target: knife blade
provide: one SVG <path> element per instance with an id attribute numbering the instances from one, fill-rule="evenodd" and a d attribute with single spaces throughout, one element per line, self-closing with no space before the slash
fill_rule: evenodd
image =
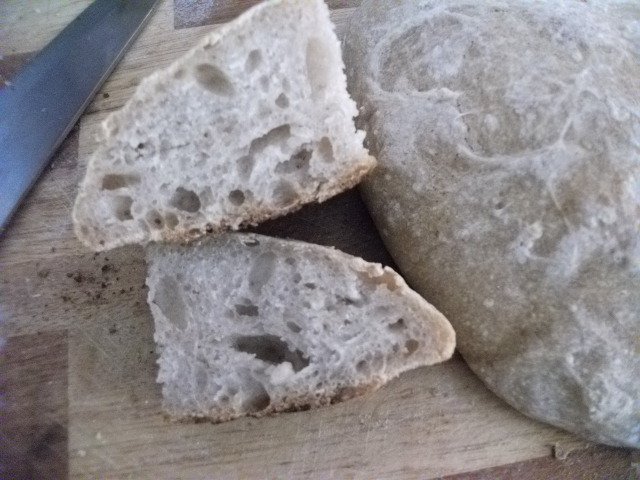
<path id="1" fill-rule="evenodd" d="M 0 237 L 6 230 L 10 219 L 49 161 L 57 148 L 62 142 L 128 47 L 150 18 L 158 0 L 96 0 L 68 25 L 15 76 L 10 85 L 0 90 Z"/>

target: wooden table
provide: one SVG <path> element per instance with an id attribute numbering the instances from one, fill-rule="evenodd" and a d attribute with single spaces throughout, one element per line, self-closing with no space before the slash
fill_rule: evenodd
<path id="1" fill-rule="evenodd" d="M 256 0 L 166 0 L 91 105 L 15 218 L 5 238 L 0 241 L 0 327 L 6 340 L 0 366 L 0 461 L 0 478 L 219 478 L 329 478 L 582 479 L 631 479 L 640 477 L 638 452 L 589 445 L 566 433 L 523 417 L 489 392 L 458 356 L 442 365 L 410 371 L 375 394 L 319 410 L 287 414 L 259 420 L 243 419 L 223 424 L 169 424 L 161 415 L 151 317 L 146 304 L 145 267 L 140 247 L 129 247 L 97 255 L 83 248 L 73 236 L 69 212 L 89 154 L 94 148 L 94 129 L 107 113 L 122 106 L 142 77 L 172 61 L 218 24 L 248 8 Z M 329 244 L 371 260 L 392 264 L 356 191 L 351 191 L 323 204 L 260 227 L 260 232 Z M 89 0 L 0 0 L 0 89 L 13 73 L 89 3 Z M 340 33 L 358 0 L 331 0 L 332 16 Z"/>

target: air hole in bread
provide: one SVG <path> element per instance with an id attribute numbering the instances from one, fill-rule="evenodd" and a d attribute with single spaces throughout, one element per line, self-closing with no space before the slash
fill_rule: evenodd
<path id="1" fill-rule="evenodd" d="M 238 173 L 242 178 L 247 179 L 249 178 L 253 170 L 255 163 L 254 157 L 250 155 L 246 155 L 239 158 L 236 163 Z"/>
<path id="2" fill-rule="evenodd" d="M 175 229 L 179 222 L 178 218 L 174 213 L 170 212 L 165 214 L 165 220 L 166 226 L 170 229 Z"/>
<path id="3" fill-rule="evenodd" d="M 247 73 L 251 73 L 258 68 L 262 61 L 262 54 L 260 50 L 254 48 L 249 54 L 245 65 L 245 69 Z"/>
<path id="4" fill-rule="evenodd" d="M 261 383 L 255 381 L 250 384 L 250 386 L 247 398 L 243 401 L 242 408 L 246 413 L 256 413 L 265 409 L 270 405 L 271 401 L 269 394 Z"/>
<path id="5" fill-rule="evenodd" d="M 309 359 L 305 356 L 303 352 L 297 349 L 291 350 L 288 344 L 278 337 L 274 335 L 265 334 L 267 335 L 247 336 L 240 336 L 236 338 L 232 347 L 238 351 L 254 355 L 257 359 L 270 364 L 278 365 L 284 362 L 289 362 L 296 373 L 309 365 Z"/>
<path id="6" fill-rule="evenodd" d="M 319 143 L 317 150 L 320 157 L 324 162 L 329 163 L 333 163 L 335 160 L 332 144 L 328 137 L 323 137 Z"/>
<path id="7" fill-rule="evenodd" d="M 410 339 L 405 342 L 405 348 L 408 356 L 412 354 L 417 350 L 419 346 L 419 342 L 414 339 Z"/>
<path id="8" fill-rule="evenodd" d="M 158 306 L 162 313 L 168 320 L 172 324 L 177 328 L 183 330 L 188 325 L 185 316 L 185 305 L 182 297 L 180 293 L 180 287 L 174 278 L 170 277 L 163 277 L 158 283 L 152 301 L 156 305 Z"/>
<path id="9" fill-rule="evenodd" d="M 197 82 L 205 89 L 217 95 L 230 96 L 235 92 L 233 86 L 225 73 L 216 66 L 208 63 L 197 64 L 194 70 L 194 75 Z"/>
<path id="10" fill-rule="evenodd" d="M 284 161 L 277 164 L 275 170 L 276 174 L 284 174 L 295 173 L 306 174 L 309 169 L 310 160 L 313 152 L 305 147 L 301 147 L 298 151 L 291 156 L 289 160 Z"/>
<path id="11" fill-rule="evenodd" d="M 299 333 L 302 329 L 299 325 L 294 322 L 290 321 L 286 323 L 287 327 L 293 332 L 295 333 Z"/>
<path id="12" fill-rule="evenodd" d="M 231 191 L 228 196 L 229 200 L 233 205 L 237 206 L 241 206 L 245 201 L 245 194 L 240 190 L 235 190 Z"/>
<path id="13" fill-rule="evenodd" d="M 337 302 L 347 306 L 353 306 L 357 308 L 363 306 L 363 302 L 360 300 L 347 297 L 346 296 L 336 295 L 336 298 Z"/>
<path id="14" fill-rule="evenodd" d="M 387 326 L 389 330 L 390 330 L 394 332 L 399 332 L 404 330 L 407 328 L 405 322 L 403 318 L 400 318 L 395 322 Z"/>
<path id="15" fill-rule="evenodd" d="M 164 221 L 162 217 L 157 210 L 152 210 L 146 214 L 146 222 L 154 229 L 162 229 L 164 225 Z"/>
<path id="16" fill-rule="evenodd" d="M 366 373 L 368 370 L 368 365 L 366 360 L 360 360 L 356 365 L 356 370 L 361 373 Z"/>
<path id="17" fill-rule="evenodd" d="M 276 186 L 273 191 L 274 200 L 277 206 L 282 207 L 286 207 L 291 205 L 295 203 L 299 200 L 299 196 L 293 185 L 289 182 L 282 180 L 281 179 Z"/>
<path id="18" fill-rule="evenodd" d="M 126 221 L 134 219 L 131 213 L 131 208 L 133 201 L 131 197 L 127 196 L 116 196 L 113 203 L 115 217 L 120 221 Z"/>
<path id="19" fill-rule="evenodd" d="M 241 316 L 256 317 L 259 315 L 259 307 L 249 302 L 246 302 L 242 304 L 236 304 L 234 307 L 237 314 Z"/>
<path id="20" fill-rule="evenodd" d="M 292 266 L 296 264 L 296 259 L 292 257 L 288 257 L 285 259 L 285 263 Z"/>
<path id="21" fill-rule="evenodd" d="M 264 135 L 253 140 L 250 145 L 249 151 L 249 155 L 254 155 L 261 152 L 267 147 L 281 145 L 285 143 L 291 135 L 290 126 L 289 124 L 283 124 L 271 130 Z"/>
<path id="22" fill-rule="evenodd" d="M 185 189 L 182 187 L 178 187 L 172 197 L 170 201 L 170 205 L 176 208 L 176 209 L 191 213 L 195 213 L 200 209 L 201 205 L 200 199 L 196 193 L 190 190 Z"/>
<path id="23" fill-rule="evenodd" d="M 335 62 L 332 53 L 327 47 L 323 41 L 315 37 L 311 37 L 308 41 L 306 51 L 306 72 L 313 96 L 317 96 L 324 93 L 329 84 L 332 71 L 331 67 Z"/>
<path id="24" fill-rule="evenodd" d="M 249 283 L 249 288 L 255 293 L 259 293 L 264 285 L 269 281 L 275 270 L 277 259 L 276 254 L 272 252 L 264 252 L 256 259 L 249 273 L 248 281 Z"/>
<path id="25" fill-rule="evenodd" d="M 103 177 L 102 182 L 102 190 L 115 190 L 127 187 L 136 184 L 140 182 L 140 177 L 136 175 L 107 174 Z"/>
<path id="26" fill-rule="evenodd" d="M 264 75 L 260 77 L 259 81 L 263 91 L 266 92 L 269 90 L 270 80 L 268 76 L 266 75 Z"/>
<path id="27" fill-rule="evenodd" d="M 292 278 L 292 279 L 296 284 L 300 282 L 302 278 L 301 274 L 297 272 L 295 272 Z"/>
<path id="28" fill-rule="evenodd" d="M 304 287 L 312 290 L 315 289 L 316 289 L 316 284 L 312 282 L 306 282 L 308 283 L 304 283 Z"/>
<path id="29" fill-rule="evenodd" d="M 284 109 L 289 107 L 290 103 L 288 98 L 286 94 L 282 93 L 276 98 L 275 102 L 276 106 L 277 106 Z"/>
<path id="30" fill-rule="evenodd" d="M 174 76 L 175 79 L 181 79 L 184 77 L 185 73 L 184 69 L 179 69 L 175 71 L 173 76 Z"/>

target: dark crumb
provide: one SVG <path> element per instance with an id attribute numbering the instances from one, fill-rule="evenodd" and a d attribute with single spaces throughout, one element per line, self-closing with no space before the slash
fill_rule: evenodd
<path id="1" fill-rule="evenodd" d="M 98 292 L 96 294 L 95 292 L 94 298 L 97 300 L 101 298 L 101 294 L 102 293 Z"/>
<path id="2" fill-rule="evenodd" d="M 122 294 L 126 293 L 126 290 L 125 289 L 121 289 L 120 292 L 120 294 Z"/>
<path id="3" fill-rule="evenodd" d="M 37 272 L 38 277 L 43 278 L 43 279 L 47 278 L 50 272 L 50 270 L 46 269 L 42 270 Z"/>
<path id="4" fill-rule="evenodd" d="M 132 285 L 129 289 L 130 292 L 133 291 L 134 287 Z"/>
<path id="5" fill-rule="evenodd" d="M 116 281 L 119 281 L 121 279 L 118 277 L 116 277 Z"/>
<path id="6" fill-rule="evenodd" d="M 206 233 L 213 233 L 213 226 L 210 224 L 206 224 L 206 228 L 205 226 Z"/>
<path id="7" fill-rule="evenodd" d="M 66 295 L 62 295 L 61 298 L 65 303 L 70 301 L 71 299 L 70 297 Z"/>
<path id="8" fill-rule="evenodd" d="M 101 288 L 105 289 L 107 286 L 108 285 L 104 282 L 101 283 Z"/>
<path id="9" fill-rule="evenodd" d="M 55 247 L 51 247 L 51 253 L 55 253 L 56 252 L 56 248 Z"/>
<path id="10" fill-rule="evenodd" d="M 99 243 L 102 247 L 103 246 L 105 245 L 105 241 L 104 240 L 100 240 Z"/>
<path id="11" fill-rule="evenodd" d="M 71 278 L 73 277 L 73 273 L 69 272 L 66 274 L 67 278 Z"/>
<path id="12" fill-rule="evenodd" d="M 109 334 L 113 335 L 113 334 L 117 333 L 118 330 L 117 330 L 116 326 L 111 326 L 113 327 L 110 327 L 108 331 L 109 333 Z"/>
<path id="13" fill-rule="evenodd" d="M 105 92 L 104 92 L 102 96 L 106 99 L 110 97 L 109 93 Z"/>
<path id="14" fill-rule="evenodd" d="M 104 274 L 108 272 L 112 269 L 112 266 L 108 264 L 106 264 L 101 267 L 101 270 L 103 274 Z"/>
<path id="15" fill-rule="evenodd" d="M 75 272 L 77 273 L 73 274 L 73 278 L 77 283 L 81 283 L 84 279 L 84 276 L 79 272 Z"/>

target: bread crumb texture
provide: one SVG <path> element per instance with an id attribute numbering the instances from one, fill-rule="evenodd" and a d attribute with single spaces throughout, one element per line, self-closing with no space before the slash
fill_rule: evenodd
<path id="1" fill-rule="evenodd" d="M 307 202 L 322 201 L 356 184 L 376 163 L 363 147 L 364 132 L 356 131 L 353 120 L 358 110 L 346 91 L 346 81 L 340 48 L 326 5 L 320 0 L 270 0 L 251 9 L 236 20 L 212 32 L 201 43 L 166 69 L 145 78 L 127 104 L 105 120 L 99 148 L 90 159 L 72 214 L 78 238 L 93 250 L 103 250 L 130 243 L 154 241 L 185 242 L 205 235 L 252 224 L 296 210 Z"/>
<path id="2" fill-rule="evenodd" d="M 222 421 L 245 415 L 259 416 L 274 412 L 315 407 L 347 399 L 379 387 L 405 370 L 446 360 L 452 355 L 455 344 L 455 333 L 445 317 L 406 285 L 403 279 L 394 271 L 327 247 L 249 234 L 228 234 L 187 247 L 152 244 L 147 248 L 149 301 L 155 322 L 155 338 L 160 353 L 158 382 L 162 383 L 165 410 L 174 418 L 205 418 L 215 421 Z"/>
<path id="3" fill-rule="evenodd" d="M 364 186 L 364 194 L 389 250 L 410 283 L 446 314 L 456 329 L 461 354 L 488 386 L 521 412 L 599 442 L 640 448 L 640 87 L 640 4 L 635 1 L 465 1 L 461 0 L 380 2 L 364 0 L 352 19 L 344 46 L 350 90 L 362 108 L 361 126 L 367 130 L 367 141 L 381 165 Z"/>

